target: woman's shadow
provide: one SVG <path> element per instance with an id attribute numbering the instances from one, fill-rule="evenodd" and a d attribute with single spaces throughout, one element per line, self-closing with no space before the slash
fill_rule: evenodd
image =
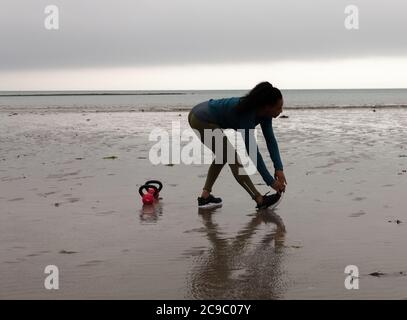
<path id="1" fill-rule="evenodd" d="M 217 224 L 213 222 L 214 211 L 200 209 L 199 214 L 202 218 L 205 234 L 211 246 L 206 250 L 195 256 L 192 269 L 187 279 L 187 296 L 194 299 L 269 299 L 278 298 L 285 290 L 285 283 L 281 269 L 281 261 L 284 256 L 284 238 L 286 229 L 280 216 L 271 210 L 265 209 L 255 212 L 252 219 L 237 234 L 233 239 L 222 237 L 222 232 Z M 251 241 L 261 223 L 270 225 L 270 230 L 266 227 L 265 235 L 259 240 Z"/>

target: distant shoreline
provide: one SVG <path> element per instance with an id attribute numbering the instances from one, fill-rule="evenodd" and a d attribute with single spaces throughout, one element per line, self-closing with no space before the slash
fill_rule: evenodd
<path id="1" fill-rule="evenodd" d="M 11 115 L 22 113 L 76 113 L 122 113 L 126 112 L 133 113 L 154 113 L 189 112 L 192 108 L 191 106 L 167 108 L 153 107 L 142 108 L 138 107 L 132 107 L 102 108 L 98 109 L 94 108 L 80 107 L 45 107 L 31 108 L 11 107 L 5 108 L 0 106 L 0 114 L 5 113 L 11 113 Z M 358 109 L 375 111 L 378 110 L 384 110 L 407 109 L 407 104 L 397 105 L 391 104 L 393 105 L 357 105 L 353 106 L 349 105 L 343 106 L 296 106 L 286 107 L 285 111 L 307 111 L 314 110 L 326 111 L 345 110 L 356 110 Z"/>
<path id="2" fill-rule="evenodd" d="M 141 93 L 137 92 L 124 92 L 118 91 L 120 92 L 58 92 L 42 93 L 44 92 L 38 93 L 4 93 L 0 92 L 0 96 L 85 96 L 106 95 L 184 95 L 189 93 L 179 92 L 145 92 Z"/>
<path id="3" fill-rule="evenodd" d="M 206 92 L 246 92 L 250 89 L 216 89 L 194 90 L 188 89 L 186 90 L 110 90 L 102 91 L 104 90 L 88 91 L 84 90 L 48 91 L 0 91 L 0 97 L 6 97 L 35 96 L 118 96 L 122 95 L 147 96 L 174 95 L 193 95 Z M 407 90 L 407 88 L 362 88 L 358 89 L 354 88 L 350 89 L 348 88 L 339 88 L 335 89 L 283 89 L 282 92 L 309 91 L 329 91 L 370 91 L 381 90 L 385 91 L 400 90 Z"/>

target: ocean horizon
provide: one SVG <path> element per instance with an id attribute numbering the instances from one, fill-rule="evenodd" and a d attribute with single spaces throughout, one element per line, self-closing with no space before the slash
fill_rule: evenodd
<path id="1" fill-rule="evenodd" d="M 119 111 L 177 111 L 188 110 L 198 103 L 206 100 L 245 95 L 250 89 L 245 90 L 82 90 L 36 91 L 0 91 L 0 111 L 25 110 L 79 111 L 106 111 L 110 112 Z M 288 109 L 319 108 L 368 108 L 407 107 L 407 88 L 398 89 L 290 89 L 282 90 L 285 102 L 284 107 Z"/>

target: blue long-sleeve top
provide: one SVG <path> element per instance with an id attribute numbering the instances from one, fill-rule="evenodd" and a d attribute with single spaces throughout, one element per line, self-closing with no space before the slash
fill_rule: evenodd
<path id="1" fill-rule="evenodd" d="M 254 137 L 253 129 L 260 123 L 265 140 L 267 144 L 267 148 L 274 165 L 275 170 L 283 170 L 283 166 L 280 155 L 278 144 L 273 131 L 272 123 L 272 119 L 260 117 L 256 116 L 255 110 L 242 113 L 239 113 L 235 107 L 239 103 L 240 97 L 230 97 L 232 98 L 212 99 L 208 100 L 207 103 L 202 103 L 193 108 L 194 114 L 201 120 L 217 124 L 223 129 L 232 129 L 236 130 L 240 129 L 244 131 L 244 140 L 247 153 L 251 155 L 249 151 L 249 145 L 255 145 L 257 150 L 257 163 L 251 158 L 256 165 L 258 171 L 267 185 L 271 186 L 275 180 L 268 170 L 260 153 Z"/>

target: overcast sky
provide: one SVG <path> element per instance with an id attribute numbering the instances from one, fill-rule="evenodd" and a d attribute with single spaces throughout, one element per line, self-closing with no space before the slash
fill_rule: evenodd
<path id="1" fill-rule="evenodd" d="M 403 0 L 356 0 L 352 1 L 334 0 L 239 0 L 84 0 L 0 0 L 0 90 L 128 89 L 246 89 L 265 79 L 284 88 L 407 87 L 407 2 Z M 59 9 L 59 30 L 47 30 L 44 25 L 46 5 L 55 4 Z M 352 4 L 359 8 L 359 30 L 347 30 L 344 25 L 346 16 L 345 7 Z"/>

